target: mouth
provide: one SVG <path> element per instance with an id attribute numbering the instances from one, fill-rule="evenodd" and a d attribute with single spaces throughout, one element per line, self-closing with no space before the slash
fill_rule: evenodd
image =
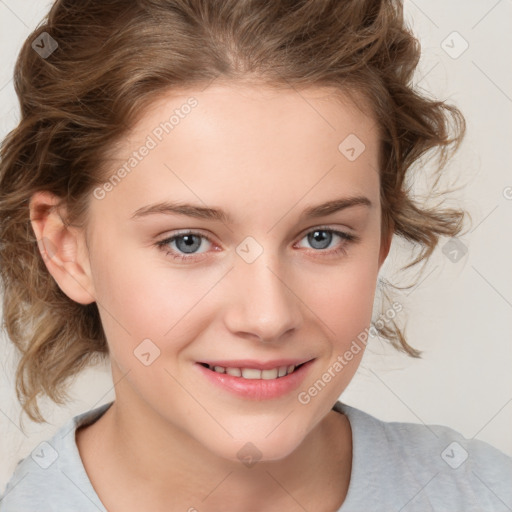
<path id="1" fill-rule="evenodd" d="M 300 386 L 306 377 L 310 368 L 314 364 L 315 358 L 307 360 L 281 360 L 262 363 L 248 360 L 199 362 L 194 365 L 202 376 L 210 383 L 241 398 L 260 401 L 279 398 L 288 395 Z"/>
<path id="2" fill-rule="evenodd" d="M 198 363 L 202 366 L 210 370 L 220 374 L 226 374 L 235 377 L 251 380 L 255 380 L 259 379 L 264 380 L 272 380 L 285 377 L 295 372 L 296 371 L 309 361 L 303 363 L 284 365 L 276 365 L 271 368 L 264 369 L 256 367 L 235 366 L 232 362 L 230 366 L 225 366 L 218 364 Z"/>

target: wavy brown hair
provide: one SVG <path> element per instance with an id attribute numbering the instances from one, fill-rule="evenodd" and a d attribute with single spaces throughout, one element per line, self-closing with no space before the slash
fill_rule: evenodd
<path id="1" fill-rule="evenodd" d="M 4 323 L 8 335 L 21 354 L 16 374 L 16 392 L 24 410 L 33 421 L 44 422 L 37 401 L 42 394 L 61 404 L 65 402 L 67 380 L 89 364 L 100 361 L 109 354 L 96 303 L 84 305 L 72 301 L 59 288 L 44 264 L 30 221 L 29 200 L 33 193 L 44 189 L 58 196 L 68 212 L 67 223 L 84 226 L 92 189 L 106 181 L 109 151 L 159 95 L 173 89 L 207 85 L 215 79 L 297 89 L 325 85 L 355 98 L 363 96 L 381 131 L 380 176 L 383 239 L 393 229 L 394 233 L 422 251 L 405 269 L 428 259 L 442 236 L 454 237 L 463 229 L 464 210 L 421 206 L 414 201 L 406 179 L 412 172 L 426 172 L 416 165 L 423 155 L 436 156 L 438 179 L 450 153 L 460 144 L 465 128 L 464 118 L 456 107 L 428 97 L 411 84 L 420 56 L 420 45 L 405 23 L 400 1 L 387 0 L 58 0 L 40 25 L 25 41 L 15 65 L 14 83 L 21 107 L 21 120 L 2 142 L 0 157 L 0 270 L 3 288 Z M 402 330 L 394 320 L 377 328 L 378 334 L 409 355 L 418 357 L 420 353 L 408 344 Z M 57 50 L 43 59 L 31 45 L 45 31 L 59 44 Z"/>

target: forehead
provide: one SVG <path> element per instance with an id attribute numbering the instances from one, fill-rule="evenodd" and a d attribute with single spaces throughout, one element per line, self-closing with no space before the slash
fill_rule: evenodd
<path id="1" fill-rule="evenodd" d="M 241 136 L 251 131 L 253 142 L 268 143 L 266 134 L 281 133 L 287 127 L 290 140 L 294 135 L 302 137 L 310 136 L 313 143 L 329 134 L 341 135 L 345 129 L 351 129 L 364 137 L 367 131 L 375 128 L 375 122 L 370 112 L 369 104 L 362 95 L 352 92 L 350 96 L 342 91 L 326 87 L 290 88 L 276 88 L 266 85 L 255 86 L 225 83 L 212 85 L 204 89 L 175 90 L 160 94 L 155 100 L 142 114 L 132 130 L 132 136 L 142 135 L 155 128 L 156 124 L 169 119 L 175 111 L 181 120 L 187 118 L 191 119 L 186 123 L 199 137 L 215 138 L 221 129 L 225 132 L 230 131 Z M 186 104 L 192 97 L 197 105 L 188 109 Z"/>
<path id="2" fill-rule="evenodd" d="M 304 198 L 313 203 L 317 195 L 324 201 L 332 190 L 332 196 L 349 195 L 373 195 L 372 201 L 378 202 L 378 132 L 376 122 L 347 96 L 331 88 L 277 89 L 266 86 L 254 86 L 217 83 L 205 89 L 174 90 L 161 95 L 145 110 L 131 130 L 115 147 L 106 177 L 112 176 L 123 164 L 128 171 L 108 196 L 104 206 L 115 197 L 119 207 L 131 205 L 131 211 L 144 206 L 144 201 L 174 199 L 215 204 L 257 202 L 260 208 L 270 207 L 278 200 L 290 206 Z M 133 154 L 145 146 L 150 148 L 142 158 Z"/>

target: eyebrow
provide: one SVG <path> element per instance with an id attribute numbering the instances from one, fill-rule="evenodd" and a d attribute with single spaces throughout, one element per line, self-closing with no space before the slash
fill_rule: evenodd
<path id="1" fill-rule="evenodd" d="M 150 215 L 159 214 L 174 214 L 187 216 L 199 219 L 218 221 L 228 224 L 234 224 L 234 220 L 228 213 L 221 209 L 204 207 L 187 203 L 182 203 L 166 201 L 142 207 L 135 211 L 131 218 L 136 219 Z M 311 219 L 326 216 L 351 207 L 362 205 L 372 208 L 372 203 L 366 196 L 353 196 L 355 197 L 340 198 L 328 201 L 324 203 L 306 208 L 301 215 L 301 219 Z"/>

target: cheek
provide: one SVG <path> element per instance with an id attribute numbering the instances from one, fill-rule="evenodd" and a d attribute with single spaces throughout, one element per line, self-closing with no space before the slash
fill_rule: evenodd
<path id="1" fill-rule="evenodd" d="M 310 296 L 310 307 L 318 316 L 323 327 L 322 331 L 326 338 L 325 346 L 325 356 L 321 359 L 316 371 L 298 390 L 296 398 L 302 410 L 314 418 L 323 417 L 349 384 L 358 368 L 365 350 L 369 327 L 372 315 L 377 275 L 377 271 L 361 260 L 340 267 L 337 272 L 333 272 L 318 282 Z"/>
<path id="2" fill-rule="evenodd" d="M 302 295 L 307 306 L 323 321 L 325 329 L 331 339 L 339 343 L 356 334 L 367 326 L 371 320 L 378 273 L 377 269 L 362 258 L 354 258 L 353 260 L 343 262 L 337 267 L 320 273 L 312 278 L 314 285 L 305 282 Z"/>
<path id="3" fill-rule="evenodd" d="M 122 356 L 122 352 L 133 355 L 133 349 L 145 339 L 158 339 L 169 327 L 172 320 L 172 302 L 168 300 L 166 318 L 162 307 L 159 311 L 158 305 L 161 304 L 164 287 L 162 283 L 156 281 L 154 266 L 148 264 L 138 257 L 136 251 L 124 249 L 113 241 L 109 244 L 104 240 L 96 240 L 91 267 L 93 276 L 95 293 L 103 327 L 109 344 L 111 355 L 117 359 Z"/>
<path id="4" fill-rule="evenodd" d="M 202 300 L 218 277 L 203 271 L 199 279 L 184 269 L 170 268 L 155 251 L 155 256 L 148 257 L 147 250 L 132 250 L 120 251 L 121 256 L 116 257 L 112 249 L 113 244 L 108 244 L 96 245 L 96 255 L 111 254 L 109 258 L 93 257 L 92 271 L 94 278 L 94 287 L 104 330 L 109 344 L 111 356 L 123 367 L 128 368 L 133 364 L 133 353 L 143 341 L 149 339 L 162 352 L 176 352 L 195 334 L 190 331 L 192 324 L 196 330 L 202 328 L 203 320 L 197 316 L 205 310 Z"/>
<path id="5" fill-rule="evenodd" d="M 323 333 L 328 341 L 326 355 L 315 379 L 321 378 L 325 382 L 329 382 L 327 394 L 334 398 L 339 395 L 348 384 L 355 373 L 364 353 L 373 311 L 378 269 L 363 258 L 356 258 L 339 266 L 336 272 L 330 272 L 317 281 L 308 297 L 310 309 L 316 313 L 323 326 Z"/>

